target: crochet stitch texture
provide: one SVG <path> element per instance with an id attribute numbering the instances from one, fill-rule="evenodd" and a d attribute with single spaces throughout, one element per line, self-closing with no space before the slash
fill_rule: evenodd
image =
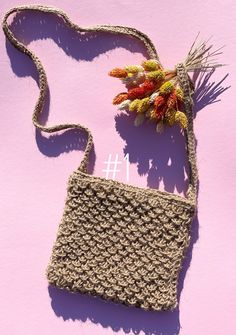
<path id="1" fill-rule="evenodd" d="M 177 284 L 178 276 L 185 249 L 189 243 L 189 230 L 194 208 L 192 204 L 187 201 L 176 196 L 170 196 L 161 192 L 152 190 L 145 190 L 110 180 L 89 176 L 82 172 L 77 171 L 70 177 L 67 190 L 68 193 L 62 221 L 60 225 L 50 264 L 47 270 L 48 279 L 51 284 L 74 291 L 86 292 L 119 302 L 144 308 L 157 310 L 168 309 L 176 307 Z"/>
<path id="2" fill-rule="evenodd" d="M 79 124 L 66 124 L 47 127 L 40 124 L 38 120 L 39 115 L 42 111 L 47 90 L 47 78 L 43 67 L 40 61 L 32 51 L 15 38 L 8 25 L 7 19 L 10 14 L 24 10 L 33 10 L 54 13 L 62 17 L 66 24 L 80 32 L 101 31 L 130 35 L 141 40 L 146 47 L 150 58 L 158 59 L 155 47 L 147 36 L 134 28 L 104 25 L 83 28 L 73 23 L 64 12 L 52 7 L 33 5 L 13 8 L 6 13 L 3 22 L 3 29 L 7 37 L 13 45 L 31 58 L 34 62 L 39 73 L 39 83 L 40 93 L 35 108 L 32 120 L 34 125 L 41 130 L 49 133 L 70 128 L 77 128 L 85 130 L 88 135 L 88 139 L 83 159 L 78 169 L 69 176 L 64 210 L 46 273 L 48 282 L 54 286 L 72 291 L 86 293 L 124 304 L 139 307 L 148 310 L 166 310 L 175 308 L 177 304 L 177 288 L 178 278 L 184 256 L 190 241 L 190 228 L 196 210 L 198 173 L 196 164 L 195 141 L 193 129 L 192 101 L 191 97 L 192 91 L 186 69 L 182 63 L 176 66 L 177 74 L 184 93 L 185 110 L 188 118 L 188 126 L 184 131 L 186 139 L 188 159 L 190 169 L 189 176 L 189 184 L 186 198 L 166 192 L 153 189 L 133 186 L 120 182 L 90 175 L 87 170 L 90 151 L 93 145 L 93 138 L 89 129 Z"/>

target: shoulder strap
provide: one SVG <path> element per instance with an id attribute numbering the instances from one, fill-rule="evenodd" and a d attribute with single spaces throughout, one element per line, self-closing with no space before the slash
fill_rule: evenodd
<path id="1" fill-rule="evenodd" d="M 77 128 L 82 129 L 87 133 L 88 138 L 83 158 L 78 169 L 87 173 L 89 154 L 93 145 L 93 138 L 89 129 L 79 124 L 61 124 L 49 127 L 44 126 L 40 124 L 38 119 L 41 112 L 42 112 L 48 87 L 46 74 L 41 62 L 37 56 L 27 47 L 16 38 L 10 29 L 7 20 L 11 14 L 23 11 L 37 11 L 55 14 L 62 18 L 69 27 L 79 32 L 99 32 L 99 31 L 119 34 L 123 34 L 134 37 L 140 40 L 144 45 L 150 58 L 159 60 L 155 47 L 149 37 L 140 31 L 134 28 L 122 26 L 100 25 L 88 27 L 82 27 L 72 22 L 65 12 L 59 9 L 50 6 L 32 5 L 26 5 L 12 8 L 5 14 L 2 25 L 5 35 L 16 48 L 30 57 L 33 61 L 39 73 L 39 85 L 40 93 L 34 109 L 32 120 L 35 127 L 45 132 L 50 133 L 71 128 Z M 185 131 L 187 143 L 188 158 L 190 167 L 190 174 L 189 185 L 187 193 L 187 197 L 195 202 L 196 198 L 197 176 L 195 149 L 195 142 L 193 130 L 193 122 L 192 107 L 189 83 L 188 75 L 182 64 L 178 64 L 177 70 L 183 86 L 186 100 L 187 101 L 186 106 L 189 123 L 188 129 Z"/>
<path id="2" fill-rule="evenodd" d="M 185 134 L 187 146 L 187 154 L 190 172 L 189 170 L 189 183 L 187 193 L 186 195 L 188 199 L 192 200 L 194 204 L 196 204 L 197 198 L 198 174 L 196 159 L 196 141 L 194 133 L 193 122 L 193 101 L 192 99 L 193 89 L 190 85 L 191 81 L 188 75 L 187 71 L 185 67 L 182 63 L 178 63 L 176 67 L 178 79 L 183 90 L 184 94 L 184 100 L 185 110 L 188 120 L 188 125 L 185 130 Z"/>

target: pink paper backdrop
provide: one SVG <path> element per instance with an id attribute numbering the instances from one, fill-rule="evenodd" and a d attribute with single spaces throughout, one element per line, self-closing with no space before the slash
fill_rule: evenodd
<path id="1" fill-rule="evenodd" d="M 72 130 L 52 136 L 36 131 L 31 121 L 32 113 L 38 95 L 37 74 L 31 61 L 6 42 L 4 34 L 0 31 L 0 103 L 1 107 L 0 138 L 1 163 L 0 174 L 1 181 L 0 240 L 1 267 L 0 286 L 0 332 L 5 335 L 52 334 L 145 334 L 218 335 L 235 333 L 236 254 L 235 250 L 236 230 L 234 210 L 235 204 L 235 124 L 236 120 L 235 103 L 235 61 L 236 39 L 235 30 L 236 8 L 234 0 L 218 1 L 176 1 L 74 0 L 69 1 L 41 0 L 41 4 L 55 5 L 65 10 L 73 20 L 81 25 L 112 24 L 132 26 L 148 34 L 156 46 L 163 64 L 167 67 L 171 67 L 186 56 L 189 48 L 198 31 L 204 39 L 212 35 L 216 47 L 227 44 L 219 61 L 229 64 L 209 77 L 205 84 L 208 89 L 203 96 L 196 94 L 196 117 L 194 123 L 198 142 L 197 149 L 200 184 L 198 218 L 194 221 L 192 229 L 192 241 L 181 275 L 179 289 L 180 297 L 179 308 L 173 312 L 154 313 L 105 302 L 88 296 L 74 295 L 48 287 L 45 272 L 63 210 L 68 176 L 79 164 L 83 156 L 85 135 Z M 108 76 L 108 71 L 116 66 L 138 63 L 147 56 L 140 42 L 121 36 L 99 34 L 87 40 L 64 26 L 61 21 L 50 15 L 40 14 L 23 14 L 14 21 L 13 28 L 18 36 L 33 49 L 42 61 L 48 75 L 50 94 L 42 121 L 50 125 L 66 122 L 78 122 L 89 127 L 93 133 L 95 144 L 95 153 L 92 157 L 91 167 L 95 163 L 93 175 L 103 176 L 104 162 L 110 154 L 118 154 L 121 161 L 128 152 L 130 159 L 130 184 L 146 187 L 155 187 L 182 194 L 186 189 L 186 165 L 183 139 L 176 127 L 158 136 L 151 127 L 135 128 L 128 116 L 118 116 L 116 108 L 111 103 L 113 96 L 124 89 L 120 82 Z M 32 2 L 7 0 L 0 3 L 1 17 L 11 7 Z M 124 161 L 116 180 L 126 181 Z"/>

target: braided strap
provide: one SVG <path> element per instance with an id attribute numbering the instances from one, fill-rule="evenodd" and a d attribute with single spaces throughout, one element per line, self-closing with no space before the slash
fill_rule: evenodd
<path id="1" fill-rule="evenodd" d="M 37 11 L 56 14 L 64 20 L 65 24 L 79 32 L 104 32 L 129 35 L 140 40 L 146 48 L 149 56 L 158 59 L 158 56 L 152 41 L 143 33 L 134 28 L 119 26 L 99 25 L 91 27 L 81 27 L 70 20 L 66 13 L 59 9 L 50 6 L 33 5 L 21 6 L 10 9 L 5 15 L 2 24 L 3 30 L 6 36 L 13 45 L 13 46 L 30 57 L 33 61 L 39 74 L 39 90 L 40 88 L 39 96 L 34 109 L 32 120 L 35 127 L 45 132 L 49 132 L 50 133 L 71 128 L 78 128 L 84 130 L 88 136 L 87 144 L 85 150 L 83 160 L 82 160 L 78 169 L 87 173 L 88 165 L 89 155 L 93 145 L 93 138 L 89 129 L 79 124 L 61 124 L 49 127 L 41 125 L 39 121 L 39 116 L 43 109 L 48 87 L 46 74 L 42 64 L 38 57 L 27 47 L 16 38 L 10 29 L 7 20 L 11 14 L 23 11 Z"/>
<path id="2" fill-rule="evenodd" d="M 190 169 L 189 174 L 189 184 L 187 192 L 187 197 L 195 203 L 196 203 L 197 199 L 198 172 L 196 160 L 196 141 L 194 133 L 193 122 L 193 102 L 192 97 L 193 91 L 190 86 L 191 82 L 186 69 L 183 63 L 180 63 L 176 65 L 177 74 L 179 81 L 184 93 L 184 100 L 185 110 L 188 120 L 188 125 L 185 131 L 186 140 L 187 146 L 187 155 Z"/>

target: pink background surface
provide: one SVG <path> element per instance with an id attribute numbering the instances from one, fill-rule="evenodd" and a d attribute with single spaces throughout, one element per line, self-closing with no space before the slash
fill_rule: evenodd
<path id="1" fill-rule="evenodd" d="M 171 67 L 186 56 L 190 46 L 198 31 L 204 39 L 212 35 L 216 47 L 226 44 L 223 55 L 218 60 L 229 65 L 216 71 L 208 80 L 205 95 L 196 94 L 196 117 L 194 123 L 198 143 L 197 150 L 200 182 L 198 216 L 192 225 L 192 241 L 181 274 L 179 289 L 179 308 L 172 312 L 154 313 L 105 302 L 88 296 L 74 295 L 48 287 L 45 271 L 62 214 L 66 193 L 66 185 L 69 174 L 78 166 L 83 156 L 85 135 L 72 130 L 52 136 L 36 131 L 31 121 L 32 113 L 38 95 L 37 74 L 31 61 L 6 42 L 4 34 L 0 31 L 0 106 L 1 114 L 0 131 L 1 179 L 0 242 L 1 266 L 0 287 L 0 332 L 5 335 L 52 334 L 148 334 L 215 335 L 235 333 L 236 287 L 236 255 L 235 250 L 236 230 L 234 210 L 235 204 L 235 124 L 236 120 L 235 103 L 235 61 L 236 39 L 235 30 L 236 8 L 234 0 L 220 1 L 123 1 L 119 0 L 105 1 L 42 1 L 41 4 L 55 5 L 66 11 L 73 21 L 81 25 L 112 24 L 133 26 L 147 34 L 155 44 L 163 65 Z M 152 127 L 135 128 L 128 116 L 118 116 L 116 107 L 111 105 L 112 97 L 125 88 L 119 81 L 107 76 L 107 72 L 117 66 L 139 63 L 147 56 L 140 42 L 126 37 L 103 34 L 95 36 L 87 41 L 65 27 L 60 20 L 44 14 L 25 14 L 15 21 L 14 28 L 17 34 L 41 59 L 47 73 L 50 90 L 50 109 L 48 101 L 42 120 L 49 125 L 71 122 L 80 123 L 90 128 L 94 136 L 95 150 L 92 160 L 95 164 L 93 175 L 103 176 L 104 162 L 110 153 L 123 159 L 127 152 L 130 156 L 130 184 L 146 187 L 157 187 L 169 191 L 183 194 L 187 186 L 184 142 L 177 127 L 157 136 Z M 1 0 L 1 19 L 4 12 L 13 6 L 29 2 Z M 125 182 L 125 163 L 116 179 Z"/>

